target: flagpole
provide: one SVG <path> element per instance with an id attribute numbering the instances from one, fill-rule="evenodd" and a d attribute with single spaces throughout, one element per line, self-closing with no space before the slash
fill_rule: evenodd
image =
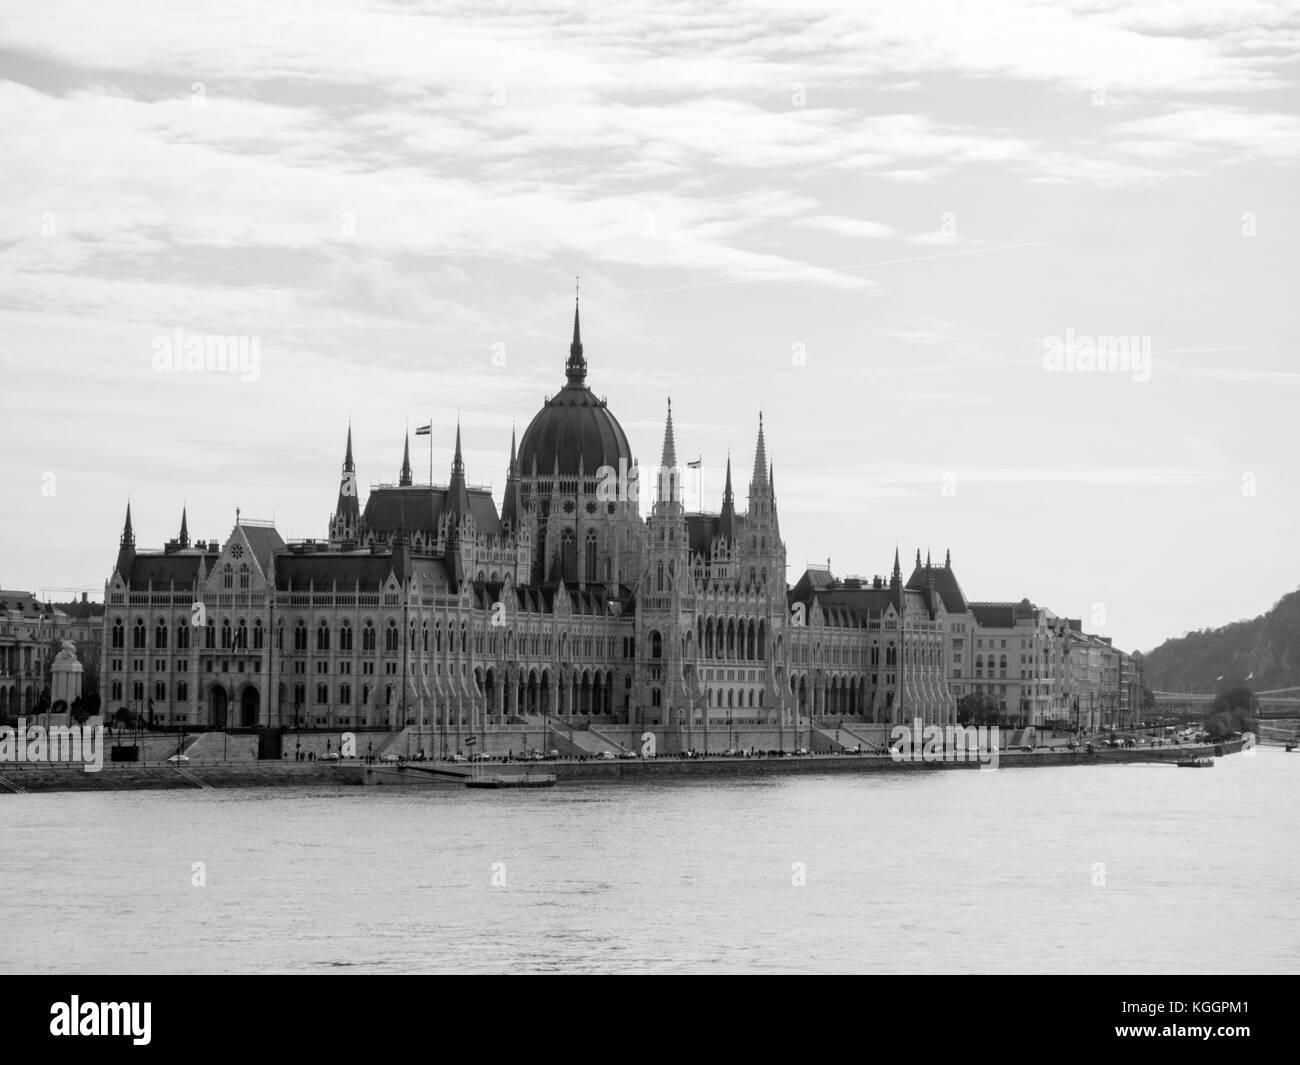
<path id="1" fill-rule="evenodd" d="M 430 451 L 429 470 L 430 486 L 432 489 L 433 483 L 433 454 L 432 427 L 433 419 L 431 415 L 429 424 L 430 428 L 430 443 L 429 447 Z"/>

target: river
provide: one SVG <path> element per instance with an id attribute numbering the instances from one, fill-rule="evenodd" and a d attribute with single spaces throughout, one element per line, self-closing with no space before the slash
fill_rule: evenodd
<path id="1" fill-rule="evenodd" d="M 1300 971 L 1300 755 L 1262 747 L 1197 770 L 1142 765 L 787 776 L 748 780 L 678 779 L 638 784 L 590 784 L 521 791 L 326 788 L 0 795 L 0 884 L 6 909 L 0 972 L 740 972 L 1219 973 Z"/>

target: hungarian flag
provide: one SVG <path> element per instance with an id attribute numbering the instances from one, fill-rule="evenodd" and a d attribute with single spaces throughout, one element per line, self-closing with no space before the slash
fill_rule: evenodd
<path id="1" fill-rule="evenodd" d="M 415 431 L 415 435 L 431 435 L 431 423 L 424 426 L 418 427 Z"/>
<path id="2" fill-rule="evenodd" d="M 688 468 L 693 468 L 697 469 L 701 468 L 702 462 L 702 456 L 694 461 L 686 463 Z"/>

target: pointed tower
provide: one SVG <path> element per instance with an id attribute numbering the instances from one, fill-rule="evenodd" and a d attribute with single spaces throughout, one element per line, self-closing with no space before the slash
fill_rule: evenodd
<path id="1" fill-rule="evenodd" d="M 349 423 L 345 454 L 342 466 L 336 509 L 330 521 L 330 540 L 332 545 L 339 546 L 349 543 L 355 543 L 359 537 L 360 515 L 358 490 L 353 456 L 351 430 Z"/>
<path id="2" fill-rule="evenodd" d="M 732 483 L 731 460 L 728 454 L 722 506 L 719 522 L 719 536 L 732 544 L 737 539 L 737 526 Z"/>
<path id="3" fill-rule="evenodd" d="M 463 463 L 460 425 L 458 420 L 453 461 L 446 499 L 447 544 L 445 563 L 454 588 L 472 571 L 467 561 L 472 562 L 473 540 L 473 523 Z"/>
<path id="4" fill-rule="evenodd" d="M 580 332 L 579 303 L 575 295 L 575 307 L 573 331 L 569 357 L 566 363 L 566 372 L 568 384 L 575 387 L 585 387 L 585 380 L 587 369 Z"/>
<path id="5" fill-rule="evenodd" d="M 768 482 L 768 467 L 762 415 L 760 411 L 759 420 L 759 427 L 752 475 L 749 487 L 749 496 L 748 515 L 753 516 L 766 516 L 770 507 L 770 494 Z"/>
<path id="6" fill-rule="evenodd" d="M 657 476 L 656 508 L 654 513 L 660 513 L 659 504 L 676 504 L 681 509 L 682 499 L 680 473 L 678 467 L 672 418 L 671 399 L 669 399 L 660 467 Z"/>
<path id="7" fill-rule="evenodd" d="M 403 464 L 402 465 L 399 477 L 399 487 L 409 487 L 413 485 L 413 475 L 410 461 L 409 448 L 409 431 L 405 439 Z"/>
<path id="8" fill-rule="evenodd" d="M 120 539 L 119 553 L 117 558 L 116 571 L 129 585 L 136 554 L 135 545 L 135 537 L 133 529 L 130 505 L 128 500 L 123 530 Z"/>
<path id="9" fill-rule="evenodd" d="M 503 498 L 501 520 L 502 526 L 512 534 L 516 534 L 520 528 L 524 510 L 517 466 L 516 434 L 512 427 L 511 449 L 505 491 Z"/>
<path id="10" fill-rule="evenodd" d="M 654 505 L 647 526 L 649 542 L 645 555 L 636 612 L 635 644 L 637 657 L 632 701 L 649 713 L 648 721 L 680 726 L 688 724 L 700 699 L 694 681 L 693 664 L 685 661 L 680 634 L 691 629 L 694 623 L 687 606 L 694 589 L 671 410 L 669 401 Z"/>
<path id="11" fill-rule="evenodd" d="M 179 546 L 183 549 L 190 547 L 190 539 L 187 524 L 187 509 L 183 505 L 182 517 L 178 539 Z"/>

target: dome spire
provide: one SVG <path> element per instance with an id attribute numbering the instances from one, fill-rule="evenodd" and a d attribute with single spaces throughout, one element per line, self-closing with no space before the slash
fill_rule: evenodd
<path id="1" fill-rule="evenodd" d="M 580 387 L 584 385 L 587 368 L 580 333 L 579 299 L 577 291 L 577 282 L 575 278 L 575 308 L 573 330 L 573 337 L 571 342 L 569 358 L 566 364 L 566 372 L 569 384 Z"/>

